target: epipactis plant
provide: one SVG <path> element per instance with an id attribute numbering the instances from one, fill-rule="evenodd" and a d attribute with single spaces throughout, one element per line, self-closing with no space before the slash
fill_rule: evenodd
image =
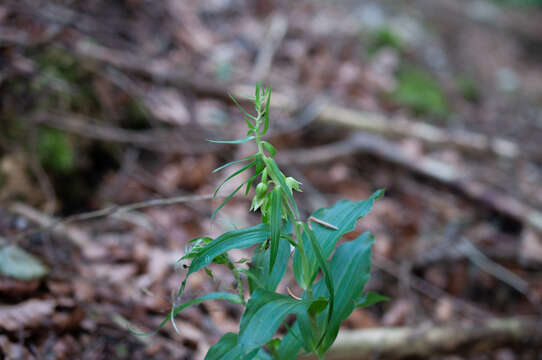
<path id="1" fill-rule="evenodd" d="M 216 190 L 215 196 L 224 183 L 246 171 L 253 170 L 254 174 L 231 193 L 213 213 L 213 217 L 244 185 L 246 196 L 255 185 L 255 192 L 250 209 L 261 213 L 261 224 L 251 227 L 227 232 L 214 239 L 203 237 L 192 240 L 193 246 L 181 260 L 192 259 L 187 274 L 178 293 L 179 300 L 190 275 L 203 268 L 212 276 L 207 267 L 210 263 L 224 264 L 232 271 L 236 279 L 237 293 L 221 292 L 210 293 L 172 308 L 170 315 L 162 322 L 161 327 L 171 320 L 175 328 L 174 317 L 185 308 L 207 300 L 221 299 L 242 305 L 245 309 L 241 319 L 239 333 L 227 333 L 208 352 L 205 359 L 244 359 L 295 359 L 302 350 L 322 358 L 337 337 L 340 325 L 357 307 L 365 307 L 385 299 L 382 295 L 370 292 L 364 295 L 364 287 L 370 275 L 372 235 L 366 232 L 355 239 L 337 246 L 338 240 L 345 234 L 353 230 L 357 220 L 369 213 L 375 200 L 384 195 L 381 189 L 364 201 L 340 201 L 331 207 L 317 210 L 305 221 L 301 220 L 293 193 L 300 190 L 300 183 L 293 178 L 285 176 L 274 159 L 275 148 L 263 139 L 269 128 L 269 110 L 271 89 L 257 85 L 254 97 L 249 99 L 254 103 L 255 116 L 246 110 L 232 97 L 237 106 L 243 111 L 248 128 L 247 137 L 233 141 L 212 141 L 219 143 L 236 144 L 252 141 L 257 145 L 257 154 L 228 163 L 213 171 L 216 172 L 238 163 L 246 164 L 224 180 Z M 299 297 L 288 290 L 288 294 L 277 293 L 276 289 L 284 275 L 291 257 L 294 276 L 303 292 Z M 229 250 L 247 248 L 255 245 L 256 249 L 252 258 L 245 266 L 233 262 L 228 255 Z M 296 321 L 290 326 L 283 324 L 288 331 L 282 338 L 274 338 L 277 330 L 288 314 L 296 314 Z M 249 298 L 246 302 L 243 278 L 247 278 Z"/>

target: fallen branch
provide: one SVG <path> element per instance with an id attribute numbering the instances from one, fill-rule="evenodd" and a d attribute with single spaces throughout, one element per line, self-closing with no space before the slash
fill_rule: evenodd
<path id="1" fill-rule="evenodd" d="M 324 163 L 343 156 L 347 156 L 357 153 L 367 153 L 378 157 L 384 160 L 400 166 L 410 171 L 428 178 L 450 187 L 472 200 L 478 202 L 499 213 L 513 219 L 542 233 L 542 212 L 529 207 L 518 200 L 500 191 L 479 182 L 467 179 L 458 169 L 450 165 L 426 156 L 412 155 L 403 151 L 399 146 L 390 141 L 374 135 L 359 133 L 337 142 L 309 149 L 295 150 L 281 153 L 277 160 L 284 165 L 295 164 L 306 164 Z"/>
<path id="2" fill-rule="evenodd" d="M 79 114 L 65 113 L 42 113 L 33 117 L 32 121 L 38 124 L 43 124 L 64 131 L 84 137 L 98 140 L 130 144 L 150 150 L 166 153 L 181 153 L 197 154 L 206 153 L 212 150 L 213 144 L 194 144 L 183 141 L 183 134 L 178 131 L 162 129 L 146 130 L 137 131 L 124 129 L 100 124 L 100 125 L 93 123 L 91 119 Z"/>
<path id="3" fill-rule="evenodd" d="M 486 354 L 490 351 L 505 347 L 515 347 L 524 349 L 528 347 L 537 348 L 542 347 L 542 323 L 535 319 L 506 318 L 502 319 L 494 319 L 479 323 L 462 324 L 443 326 L 423 326 L 416 328 L 401 327 L 368 329 L 349 331 L 341 330 L 335 343 L 326 354 L 326 360 L 355 360 L 379 358 L 428 358 L 432 356 L 450 354 Z M 300 357 L 300 359 L 311 359 L 308 357 Z"/>
<path id="4" fill-rule="evenodd" d="M 429 145 L 450 146 L 468 152 L 489 153 L 507 159 L 516 159 L 520 153 L 518 145 L 506 139 L 500 138 L 495 138 L 468 131 L 450 131 L 424 122 L 409 120 L 403 118 L 391 119 L 382 114 L 351 110 L 341 107 L 329 105 L 324 107 L 316 119 L 318 123 L 329 125 L 337 125 L 353 129 L 371 132 L 389 136 L 410 137 L 420 140 Z"/>

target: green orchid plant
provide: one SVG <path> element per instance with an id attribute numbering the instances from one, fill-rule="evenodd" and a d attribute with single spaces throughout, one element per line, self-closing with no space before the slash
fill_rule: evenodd
<path id="1" fill-rule="evenodd" d="M 221 299 L 244 306 L 239 333 L 227 333 L 207 351 L 206 360 L 294 359 L 303 352 L 312 353 L 322 359 L 337 337 L 340 325 L 356 308 L 368 306 L 385 299 L 381 294 L 363 292 L 370 275 L 372 235 L 367 232 L 350 241 L 336 245 L 343 235 L 353 230 L 358 219 L 368 214 L 376 200 L 384 194 L 380 189 L 367 199 L 359 202 L 342 200 L 328 208 L 317 209 L 306 221 L 301 219 L 293 193 L 300 191 L 300 182 L 284 175 L 274 159 L 277 150 L 268 142 L 263 140 L 269 128 L 269 112 L 271 89 L 257 84 L 254 98 L 249 99 L 254 105 L 254 115 L 246 110 L 232 97 L 245 116 L 248 132 L 245 138 L 232 141 L 211 141 L 217 143 L 236 144 L 252 141 L 257 145 L 257 154 L 219 166 L 216 172 L 235 164 L 245 165 L 224 180 L 216 190 L 215 195 L 226 182 L 246 171 L 255 172 L 240 185 L 214 210 L 212 217 L 236 194 L 244 187 L 246 196 L 255 188 L 250 210 L 261 213 L 261 223 L 255 226 L 229 231 L 215 238 L 203 237 L 192 240 L 192 246 L 180 260 L 192 260 L 178 294 L 180 299 L 191 274 L 203 269 L 211 274 L 207 266 L 213 263 L 226 265 L 236 277 L 236 292 L 214 292 L 173 307 L 168 317 L 161 323 L 160 328 L 170 321 L 175 328 L 174 317 L 185 308 L 207 300 Z M 291 259 L 294 277 L 303 292 L 297 297 L 289 289 L 287 294 L 275 292 L 285 273 Z M 246 248 L 256 246 L 252 259 L 244 264 L 232 261 L 228 255 L 229 250 Z M 296 314 L 295 321 L 290 327 L 283 321 L 288 314 Z M 282 323 L 288 331 L 281 337 L 276 336 L 277 330 Z M 242 285 L 248 282 L 248 289 Z"/>

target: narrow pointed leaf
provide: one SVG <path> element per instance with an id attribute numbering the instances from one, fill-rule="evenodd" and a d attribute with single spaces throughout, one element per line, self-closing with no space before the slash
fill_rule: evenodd
<path id="1" fill-rule="evenodd" d="M 256 226 L 248 228 L 226 232 L 212 241 L 193 259 L 188 272 L 189 275 L 208 265 L 218 256 L 232 249 L 243 249 L 262 242 L 266 240 L 270 234 L 267 225 L 261 224 Z"/>
<path id="2" fill-rule="evenodd" d="M 246 137 L 241 139 L 235 140 L 207 140 L 212 143 L 231 144 L 237 144 L 244 143 L 250 141 L 254 139 L 254 136 L 248 136 Z"/>
<path id="3" fill-rule="evenodd" d="M 273 269 L 277 255 L 279 246 L 281 225 L 282 225 L 282 204 L 281 187 L 275 187 L 271 192 L 270 215 L 270 267 L 269 272 Z"/>
<path id="4" fill-rule="evenodd" d="M 252 162 L 248 164 L 239 170 L 235 172 L 229 176 L 218 186 L 213 195 L 213 197 L 216 197 L 216 195 L 223 185 L 228 181 L 246 170 L 250 168 L 256 164 L 256 161 L 252 161 Z"/>
<path id="5" fill-rule="evenodd" d="M 271 92 L 271 88 L 268 88 L 268 96 L 267 96 L 265 108 L 264 113 L 264 126 L 261 132 L 261 135 L 265 135 L 267 133 L 269 126 L 269 111 Z"/>
<path id="6" fill-rule="evenodd" d="M 252 176 L 248 181 L 246 186 L 245 195 L 246 196 L 248 196 L 251 186 L 253 183 L 257 178 L 260 174 L 260 172 L 258 172 Z"/>
<path id="7" fill-rule="evenodd" d="M 334 287 L 334 282 L 332 277 L 331 272 L 330 266 L 327 260 L 322 253 L 321 247 L 316 238 L 312 230 L 304 223 L 303 224 L 304 230 L 308 237 L 316 256 L 317 260 L 322 271 L 324 275 L 324 282 L 328 290 L 329 296 L 328 324 L 331 319 L 333 313 L 334 303 L 334 296 L 335 292 Z"/>
<path id="8" fill-rule="evenodd" d="M 255 120 L 255 117 L 246 111 L 239 103 L 230 93 L 229 96 L 237 107 L 244 113 L 244 115 L 253 120 Z"/>
<path id="9" fill-rule="evenodd" d="M 372 291 L 371 291 L 367 293 L 361 298 L 361 299 L 356 302 L 356 307 L 361 307 L 359 308 L 367 307 L 371 306 L 377 303 L 387 301 L 389 300 L 389 297 L 383 295 Z"/>
<path id="10" fill-rule="evenodd" d="M 225 168 L 237 163 L 249 160 L 256 157 L 258 155 L 252 155 L 245 158 L 229 162 L 213 170 L 212 172 L 215 173 Z"/>
<path id="11" fill-rule="evenodd" d="M 160 324 L 157 329 L 150 333 L 141 333 L 133 331 L 134 334 L 140 336 L 151 336 L 155 334 L 164 326 L 175 316 L 183 310 L 187 308 L 208 300 L 225 300 L 236 304 L 240 304 L 241 300 L 238 294 L 234 294 L 225 292 L 215 292 L 206 294 L 195 299 L 186 302 L 180 305 L 173 308 L 171 312 Z"/>
<path id="12" fill-rule="evenodd" d="M 213 212 L 211 216 L 211 220 L 212 222 L 215 216 L 222 207 L 245 185 L 245 182 L 240 185 L 223 201 Z"/>
<path id="13" fill-rule="evenodd" d="M 287 185 L 284 176 L 278 167 L 274 159 L 270 158 L 265 158 L 264 160 L 270 172 L 269 174 L 274 181 L 278 182 L 281 187 L 283 192 L 288 200 L 289 206 L 291 206 L 292 210 L 297 219 L 299 217 L 299 213 L 295 201 L 294 201 L 292 192 Z"/>

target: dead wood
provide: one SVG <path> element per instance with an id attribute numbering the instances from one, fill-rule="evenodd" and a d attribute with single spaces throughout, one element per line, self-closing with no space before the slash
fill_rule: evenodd
<path id="1" fill-rule="evenodd" d="M 337 125 L 380 134 L 388 136 L 405 137 L 411 137 L 423 141 L 426 145 L 441 146 L 449 146 L 463 151 L 492 154 L 507 159 L 516 159 L 520 154 L 518 145 L 506 139 L 500 138 L 493 138 L 480 134 L 468 131 L 451 131 L 420 121 L 408 120 L 404 118 L 390 119 L 382 114 L 351 110 L 341 107 L 328 105 L 324 107 L 316 118 L 317 122 L 327 125 Z"/>
<path id="2" fill-rule="evenodd" d="M 450 354 L 486 354 L 490 351 L 505 347 L 516 347 L 521 348 L 542 346 L 542 323 L 535 319 L 503 318 L 505 319 L 493 319 L 480 323 L 474 323 L 440 326 L 422 326 L 417 328 L 401 327 L 380 328 L 349 331 L 342 330 L 339 334 L 337 340 L 326 355 L 326 359 L 333 360 L 355 360 L 381 358 L 429 358 L 430 356 Z M 300 359 L 310 359 L 310 357 L 300 357 Z"/>
<path id="3" fill-rule="evenodd" d="M 196 154 L 206 153 L 212 150 L 214 144 L 207 144 L 199 142 L 195 143 L 188 142 L 185 138 L 185 134 L 177 130 L 165 129 L 139 130 L 129 130 L 102 124 L 98 125 L 91 119 L 85 116 L 79 114 L 65 113 L 53 113 L 49 112 L 36 115 L 31 120 L 36 123 L 42 124 L 84 137 L 98 140 L 130 144 L 146 149 L 165 153 Z"/>

